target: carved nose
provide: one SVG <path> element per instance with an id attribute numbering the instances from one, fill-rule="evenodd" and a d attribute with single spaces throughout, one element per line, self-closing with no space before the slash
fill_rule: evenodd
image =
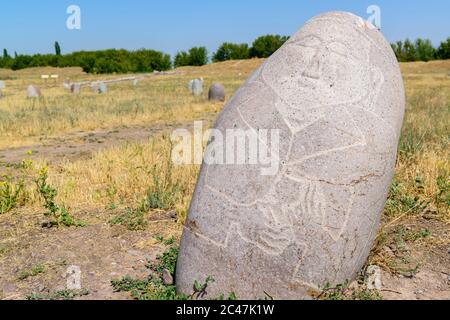
<path id="1" fill-rule="evenodd" d="M 306 69 L 303 73 L 303 76 L 308 77 L 306 78 L 320 79 L 321 77 L 320 62 L 318 57 L 318 53 L 317 55 L 315 55 L 310 63 Z"/>

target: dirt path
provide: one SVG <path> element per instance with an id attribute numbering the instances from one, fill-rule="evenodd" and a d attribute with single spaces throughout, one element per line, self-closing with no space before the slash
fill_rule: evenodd
<path id="1" fill-rule="evenodd" d="M 398 271 L 394 275 L 386 269 L 382 271 L 381 280 L 383 286 L 381 292 L 384 298 L 390 300 L 450 300 L 450 224 L 428 218 L 418 217 L 402 224 L 405 230 L 411 234 L 419 234 L 426 231 L 427 237 L 421 240 L 411 241 L 404 242 L 401 238 L 401 233 L 397 232 L 387 237 L 393 237 L 392 241 L 388 241 L 386 245 L 381 249 L 380 255 L 384 256 L 389 265 Z"/>
<path id="2" fill-rule="evenodd" d="M 166 133 L 170 134 L 174 129 L 181 128 L 191 128 L 193 124 L 191 123 L 153 124 L 145 126 L 126 128 L 118 128 L 110 130 L 102 130 L 87 132 L 77 132 L 64 135 L 60 137 L 47 139 L 40 145 L 0 150 L 0 163 L 9 164 L 18 164 L 25 158 L 33 160 L 44 159 L 50 164 L 58 163 L 65 160 L 74 161 L 90 157 L 92 153 L 110 148 L 128 142 L 144 141 L 159 134 Z M 216 115 L 212 114 L 206 116 L 198 121 L 212 122 Z M 28 154 L 32 151 L 31 155 Z"/>

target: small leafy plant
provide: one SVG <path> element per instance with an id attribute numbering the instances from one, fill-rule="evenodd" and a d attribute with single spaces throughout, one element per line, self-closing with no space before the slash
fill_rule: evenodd
<path id="1" fill-rule="evenodd" d="M 35 265 L 30 269 L 23 270 L 19 272 L 18 279 L 20 280 L 24 280 L 31 277 L 34 277 L 40 274 L 44 273 L 45 269 L 46 268 L 42 265 L 38 264 L 36 265 Z"/>
<path id="2" fill-rule="evenodd" d="M 159 166 L 154 166 L 148 171 L 153 181 L 153 185 L 147 191 L 147 195 L 143 205 L 144 205 L 147 210 L 155 209 L 166 210 L 173 209 L 176 202 L 176 195 L 179 194 L 182 188 L 179 181 L 174 181 L 173 174 L 173 164 L 169 153 L 164 162 Z"/>
<path id="3" fill-rule="evenodd" d="M 176 286 L 174 283 L 170 284 L 164 283 L 163 276 L 165 272 L 169 272 L 173 279 L 175 276 L 175 270 L 179 249 L 172 247 L 161 255 L 157 257 L 157 262 L 148 265 L 147 267 L 152 271 L 152 275 L 148 279 L 142 280 L 136 279 L 126 276 L 119 280 L 114 280 L 110 282 L 115 292 L 130 292 L 133 298 L 137 300 L 192 300 L 205 297 L 207 288 L 209 284 L 214 282 L 213 277 L 207 277 L 205 283 L 201 283 L 195 280 L 193 287 L 193 292 L 191 295 L 177 294 L 176 290 Z M 236 295 L 233 293 L 228 296 L 227 300 L 237 300 Z M 213 300 L 226 300 L 224 295 L 222 295 Z"/>
<path id="4" fill-rule="evenodd" d="M 377 290 L 370 290 L 366 288 L 360 288 L 354 289 L 349 287 L 349 283 L 345 281 L 345 283 L 334 286 L 334 287 L 329 284 L 327 284 L 317 298 L 317 300 L 382 300 L 382 296 L 380 294 Z"/>
<path id="5" fill-rule="evenodd" d="M 89 294 L 89 291 L 85 289 L 80 289 L 82 290 L 65 290 L 47 293 L 45 294 L 34 294 L 27 296 L 27 300 L 72 300 L 77 297 L 80 297 L 85 296 Z"/>
<path id="6" fill-rule="evenodd" d="M 6 181 L 0 181 L 0 214 L 4 214 L 19 206 L 21 203 L 25 202 L 26 194 L 24 188 L 24 184 L 23 180 L 16 183 L 11 182 L 9 178 L 7 178 Z"/>
<path id="7" fill-rule="evenodd" d="M 47 181 L 48 177 L 48 167 L 44 167 L 39 171 L 39 175 L 35 182 L 37 186 L 38 193 L 40 194 L 44 201 L 44 208 L 48 210 L 45 215 L 54 218 L 50 223 L 51 226 L 64 226 L 69 227 L 74 226 L 81 227 L 86 225 L 80 221 L 76 221 L 64 206 L 60 206 L 56 203 L 55 199 L 58 193 L 56 189 L 50 185 L 49 185 Z"/>
<path id="8" fill-rule="evenodd" d="M 125 212 L 112 218 L 109 222 L 109 224 L 114 225 L 121 225 L 125 226 L 128 230 L 133 231 L 143 230 L 147 224 L 144 219 L 145 211 L 141 208 L 136 209 L 126 208 Z"/>

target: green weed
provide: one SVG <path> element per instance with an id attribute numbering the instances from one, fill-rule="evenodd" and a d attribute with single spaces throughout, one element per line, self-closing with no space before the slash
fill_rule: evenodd
<path id="1" fill-rule="evenodd" d="M 153 184 L 147 191 L 147 195 L 144 201 L 144 205 L 148 210 L 153 209 L 167 210 L 174 209 L 176 202 L 176 195 L 180 194 L 181 189 L 181 184 L 177 181 L 173 181 L 173 165 L 170 154 L 165 157 L 165 162 L 160 166 L 154 165 L 148 174 L 152 177 Z M 170 152 L 171 148 L 167 150 Z"/>
<path id="2" fill-rule="evenodd" d="M 85 289 L 80 289 L 82 290 L 65 290 L 44 294 L 34 294 L 27 296 L 27 300 L 72 300 L 76 298 L 76 297 L 80 297 L 85 296 L 89 294 L 89 291 Z"/>
<path id="3" fill-rule="evenodd" d="M 347 281 L 346 283 L 337 285 L 338 286 L 333 287 L 329 284 L 326 285 L 319 296 L 316 298 L 319 300 L 382 300 L 382 296 L 380 294 L 377 290 L 370 290 L 366 288 L 356 288 L 358 289 L 349 288 L 349 284 Z"/>
<path id="4" fill-rule="evenodd" d="M 29 269 L 20 271 L 18 275 L 18 279 L 20 280 L 24 280 L 30 277 L 34 277 L 40 274 L 45 272 L 45 267 L 42 265 L 38 264 Z"/>
<path id="5" fill-rule="evenodd" d="M 133 231 L 143 230 L 146 225 L 145 218 L 145 213 L 141 208 L 137 209 L 126 208 L 124 213 L 116 216 L 108 222 L 112 225 L 121 225 L 126 226 L 128 230 Z"/>
<path id="6" fill-rule="evenodd" d="M 26 201 L 27 196 L 25 191 L 23 179 L 16 183 L 12 182 L 10 178 L 6 177 L 6 181 L 0 181 L 0 214 L 4 214 L 19 206 L 23 205 Z"/>
<path id="7" fill-rule="evenodd" d="M 150 264 L 147 266 L 152 272 L 152 276 L 144 280 L 139 280 L 126 276 L 119 280 L 114 280 L 110 282 L 115 292 L 129 292 L 134 299 L 139 300 L 190 300 L 202 298 L 206 295 L 206 291 L 209 284 L 215 281 L 212 277 L 208 277 L 203 284 L 195 280 L 193 287 L 193 292 L 191 295 L 177 294 L 175 284 L 165 284 L 163 280 L 163 273 L 166 269 L 175 280 L 175 270 L 178 254 L 179 253 L 178 249 L 172 247 L 161 255 L 157 257 L 157 262 Z M 236 295 L 233 293 L 228 296 L 228 300 L 237 300 Z M 223 294 L 214 300 L 225 300 Z"/>
<path id="8" fill-rule="evenodd" d="M 55 219 L 50 222 L 51 226 L 64 226 L 69 227 L 73 226 L 82 227 L 86 225 L 82 222 L 76 221 L 64 206 L 60 206 L 56 203 L 55 199 L 58 193 L 56 189 L 50 185 L 49 185 L 47 181 L 48 177 L 48 169 L 49 168 L 45 167 L 40 170 L 39 175 L 35 182 L 37 186 L 38 193 L 40 194 L 44 201 L 44 208 L 48 210 L 44 215 L 49 216 Z"/>

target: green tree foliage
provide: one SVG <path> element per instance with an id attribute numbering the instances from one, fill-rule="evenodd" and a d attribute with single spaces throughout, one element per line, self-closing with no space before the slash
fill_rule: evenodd
<path id="1" fill-rule="evenodd" d="M 189 55 L 188 53 L 184 51 L 181 51 L 177 53 L 174 60 L 174 65 L 177 69 L 177 67 L 187 66 L 190 64 Z"/>
<path id="2" fill-rule="evenodd" d="M 161 71 L 169 70 L 171 67 L 171 60 L 169 55 L 156 51 L 144 49 L 133 51 L 111 49 L 100 51 L 81 51 L 59 56 L 51 54 L 42 55 L 38 54 L 30 56 L 28 55 L 19 55 L 15 58 L 0 58 L 0 68 L 8 68 L 16 70 L 33 67 L 43 67 L 47 66 L 60 67 L 81 67 L 86 73 L 96 73 L 100 74 L 105 73 L 152 72 L 156 70 Z"/>
<path id="3" fill-rule="evenodd" d="M 442 60 L 446 59 L 450 59 L 450 37 L 445 41 L 441 42 L 441 43 L 436 52 L 436 55 L 437 59 L 442 59 Z"/>
<path id="4" fill-rule="evenodd" d="M 416 49 L 414 44 L 408 39 L 406 39 L 404 43 L 404 59 L 409 62 L 412 61 L 416 61 L 416 57 L 417 57 L 416 53 Z"/>
<path id="5" fill-rule="evenodd" d="M 403 49 L 403 43 L 402 41 L 398 41 L 396 42 L 391 44 L 391 46 L 399 62 L 404 62 Z"/>
<path id="6" fill-rule="evenodd" d="M 447 59 L 450 58 L 450 54 L 447 58 L 445 56 L 440 54 L 440 47 L 438 49 L 434 48 L 430 40 L 418 38 L 415 42 L 413 42 L 407 38 L 405 41 L 398 41 L 392 44 L 393 51 L 396 55 L 399 62 L 425 61 L 429 61 L 437 59 Z M 440 45 L 444 47 L 444 42 Z M 450 37 L 449 39 L 449 45 L 450 43 Z M 445 52 L 445 49 L 441 51 Z"/>
<path id="7" fill-rule="evenodd" d="M 57 56 L 61 56 L 61 48 L 58 42 L 56 41 L 54 45 L 55 47 L 55 53 Z"/>
<path id="8" fill-rule="evenodd" d="M 250 50 L 250 57 L 267 58 L 280 48 L 290 37 L 285 36 L 275 35 L 266 35 L 258 38 L 254 41 L 251 49 Z"/>
<path id="9" fill-rule="evenodd" d="M 426 61 L 434 60 L 436 55 L 436 51 L 431 42 L 429 39 L 424 39 L 418 38 L 415 43 L 416 61 L 423 61 L 428 62 Z"/>
<path id="10" fill-rule="evenodd" d="M 222 44 L 212 58 L 213 62 L 218 62 L 230 60 L 248 59 L 250 55 L 249 45 L 245 44 L 235 44 L 226 42 Z"/>
<path id="11" fill-rule="evenodd" d="M 190 66 L 202 66 L 207 64 L 209 59 L 208 58 L 208 52 L 206 48 L 207 47 L 194 47 L 189 50 L 189 52 L 181 51 L 177 53 L 175 57 L 174 64 L 175 67 Z"/>
<path id="12" fill-rule="evenodd" d="M 195 66 L 202 66 L 207 64 L 208 62 L 208 52 L 206 48 L 207 47 L 194 47 L 189 50 L 189 57 L 190 65 Z"/>

